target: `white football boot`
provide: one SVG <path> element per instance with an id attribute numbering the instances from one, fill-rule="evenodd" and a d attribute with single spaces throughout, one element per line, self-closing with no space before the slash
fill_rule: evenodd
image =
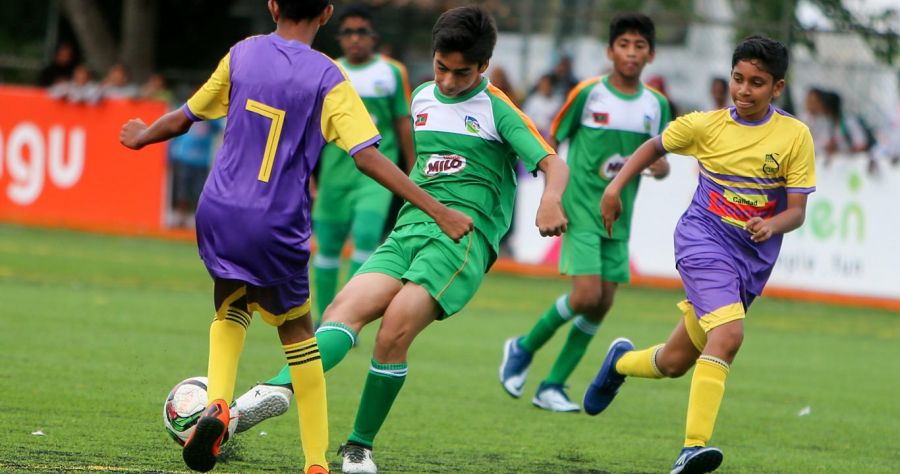
<path id="1" fill-rule="evenodd" d="M 259 383 L 234 401 L 238 411 L 238 417 L 236 431 L 238 433 L 248 430 L 264 420 L 284 414 L 289 408 L 293 392 L 286 387 Z"/>

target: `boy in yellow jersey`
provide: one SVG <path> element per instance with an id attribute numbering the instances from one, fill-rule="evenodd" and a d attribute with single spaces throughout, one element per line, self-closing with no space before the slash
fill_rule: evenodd
<path id="1" fill-rule="evenodd" d="M 688 297 L 677 305 L 684 314 L 667 342 L 638 351 L 625 337 L 613 341 L 600 370 L 584 395 L 584 410 L 594 416 L 610 405 L 626 376 L 649 378 L 679 377 L 695 366 L 690 391 L 683 448 L 670 473 L 675 474 L 706 473 L 717 469 L 723 459 L 722 450 L 708 446 L 724 391 L 724 382 L 744 337 L 744 315 L 754 299 L 761 294 L 779 253 L 783 234 L 803 225 L 808 194 L 815 190 L 815 158 L 812 138 L 806 125 L 770 104 L 783 92 L 789 52 L 782 43 L 756 35 L 742 41 L 733 53 L 730 89 L 734 107 L 710 112 L 691 113 L 674 121 L 661 135 L 642 144 L 603 193 L 600 212 L 608 232 L 623 210 L 620 195 L 624 185 L 667 152 L 695 156 L 700 166 L 699 183 L 693 199 L 677 225 L 675 235 L 676 265 Z"/>
<path id="2" fill-rule="evenodd" d="M 443 205 L 414 185 L 402 171 L 373 147 L 381 138 L 362 102 L 339 65 L 309 47 L 319 29 L 331 17 L 333 9 L 328 0 L 269 0 L 268 6 L 277 29 L 270 34 L 250 37 L 234 45 L 202 88 L 180 109 L 166 114 L 149 126 L 136 119 L 124 124 L 119 140 L 133 150 L 185 133 L 195 121 L 228 117 L 224 141 L 202 193 L 196 215 L 199 253 L 214 281 L 215 318 L 210 329 L 208 405 L 183 449 L 183 458 L 190 469 L 205 472 L 214 468 L 221 444 L 227 435 L 237 367 L 253 312 L 259 312 L 265 321 L 277 327 L 296 392 L 306 474 L 327 473 L 326 453 L 328 440 L 325 382 L 321 357 L 311 322 L 307 268 L 310 252 L 310 198 L 307 184 L 325 143 L 336 142 L 361 171 L 435 218 L 438 227 L 456 241 L 471 231 L 472 219 Z"/>

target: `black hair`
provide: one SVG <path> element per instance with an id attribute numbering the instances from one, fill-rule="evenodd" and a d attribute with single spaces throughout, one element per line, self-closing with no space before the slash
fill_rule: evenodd
<path id="1" fill-rule="evenodd" d="M 823 89 L 815 87 L 809 89 L 809 93 L 816 95 L 822 103 L 826 115 L 833 119 L 839 119 L 843 113 L 842 100 L 839 94 L 833 91 Z"/>
<path id="2" fill-rule="evenodd" d="M 344 9 L 338 18 L 337 24 L 340 26 L 347 18 L 360 18 L 367 21 L 374 28 L 374 19 L 372 11 L 368 6 L 361 4 L 355 4 L 349 6 Z"/>
<path id="3" fill-rule="evenodd" d="M 330 3 L 330 0 L 274 0 L 279 7 L 282 17 L 295 22 L 314 19 L 324 11 Z"/>
<path id="4" fill-rule="evenodd" d="M 609 29 L 609 46 L 612 47 L 616 39 L 622 35 L 629 32 L 636 32 L 647 41 L 651 52 L 655 50 L 655 26 L 652 20 L 646 15 L 639 13 L 618 13 L 610 20 Z"/>
<path id="5" fill-rule="evenodd" d="M 432 30 L 432 51 L 444 53 L 460 52 L 467 61 L 482 65 L 486 64 L 491 57 L 496 43 L 497 35 L 497 29 L 493 17 L 481 7 L 473 5 L 455 8 L 445 12 L 439 17 Z"/>
<path id="6" fill-rule="evenodd" d="M 745 38 L 735 49 L 732 60 L 732 69 L 740 61 L 749 61 L 754 62 L 761 69 L 771 74 L 776 82 L 784 78 L 788 68 L 789 60 L 789 54 L 788 50 L 784 44 L 776 40 L 761 36 L 756 35 Z"/>
<path id="7" fill-rule="evenodd" d="M 727 90 L 728 88 L 728 81 L 725 77 L 713 77 L 711 81 L 711 84 L 715 84 L 717 83 Z"/>

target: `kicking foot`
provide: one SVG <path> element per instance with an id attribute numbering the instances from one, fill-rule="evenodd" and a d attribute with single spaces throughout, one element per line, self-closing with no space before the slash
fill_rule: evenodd
<path id="1" fill-rule="evenodd" d="M 293 392 L 286 387 L 261 383 L 256 385 L 235 400 L 235 404 L 240 415 L 237 420 L 236 433 L 244 432 L 266 419 L 282 415 L 289 409 Z"/>

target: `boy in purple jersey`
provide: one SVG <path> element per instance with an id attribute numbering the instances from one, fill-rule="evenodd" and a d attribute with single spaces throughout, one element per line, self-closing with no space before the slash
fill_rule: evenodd
<path id="1" fill-rule="evenodd" d="M 741 42 L 733 53 L 730 89 L 734 107 L 712 111 L 686 114 L 670 124 L 662 134 L 642 144 L 606 189 L 601 200 L 601 214 L 608 233 L 622 211 L 621 192 L 625 183 L 667 152 L 693 156 L 699 161 L 698 186 L 690 205 L 677 224 L 674 237 L 676 266 L 688 297 L 677 305 L 684 315 L 666 343 L 636 351 L 630 340 L 621 337 L 612 343 L 599 372 L 584 395 L 584 408 L 592 416 L 608 408 L 627 376 L 650 378 L 679 377 L 694 366 L 687 412 L 684 444 L 670 474 L 706 473 L 717 469 L 723 459 L 723 451 L 708 445 L 724 393 L 725 380 L 743 340 L 745 313 L 755 298 L 760 295 L 777 259 L 783 234 L 799 228 L 804 220 L 808 193 L 815 191 L 815 156 L 812 138 L 806 125 L 770 104 L 784 89 L 788 58 L 788 48 L 776 41 L 754 35 Z"/>
<path id="2" fill-rule="evenodd" d="M 456 242 L 473 229 L 472 218 L 444 206 L 416 186 L 401 170 L 373 147 L 381 139 L 362 102 L 337 64 L 309 47 L 319 28 L 329 20 L 334 10 L 327 0 L 269 0 L 268 7 L 277 26 L 274 33 L 248 38 L 234 45 L 202 88 L 180 109 L 162 116 L 149 127 L 137 118 L 127 122 L 120 133 L 120 143 L 134 150 L 185 133 L 194 121 L 228 117 L 224 141 L 202 193 L 197 212 L 197 236 L 200 255 L 214 280 L 215 317 L 210 330 L 208 406 L 182 453 L 189 468 L 204 472 L 212 469 L 228 428 L 237 366 L 252 313 L 258 311 L 266 322 L 276 326 L 291 370 L 298 407 L 307 474 L 329 472 L 326 457 L 328 434 L 324 375 L 309 313 L 310 304 L 307 265 L 309 258 L 310 216 L 309 177 L 326 142 L 334 142 L 352 156 L 358 169 L 433 217 L 441 230 Z"/>

